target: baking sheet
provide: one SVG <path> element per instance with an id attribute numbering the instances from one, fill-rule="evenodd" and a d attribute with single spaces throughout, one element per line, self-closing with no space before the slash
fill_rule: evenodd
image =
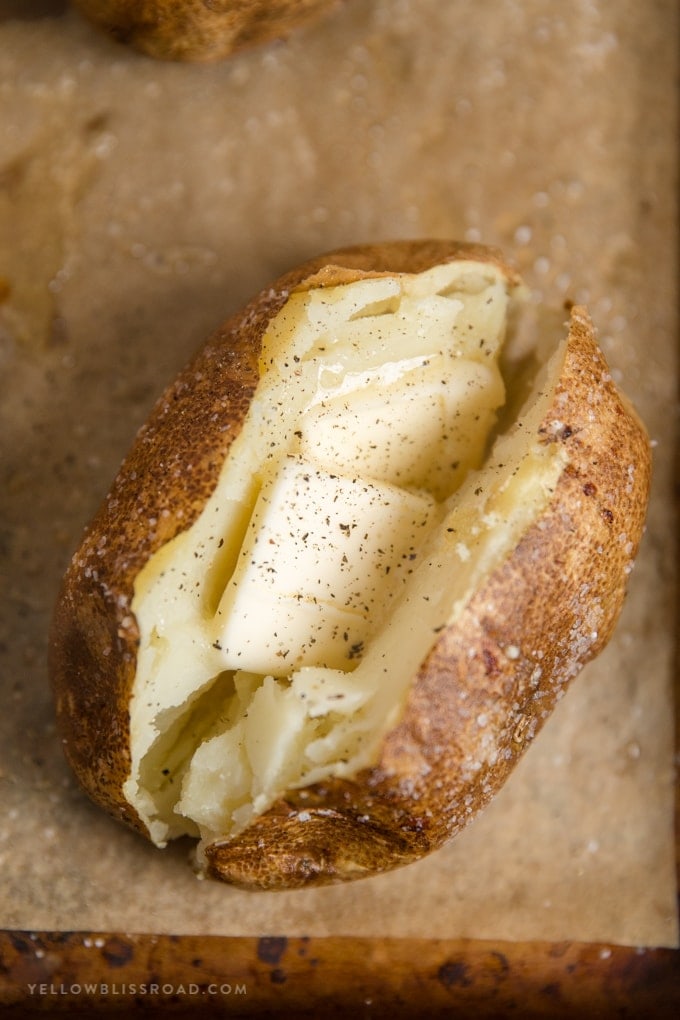
<path id="1" fill-rule="evenodd" d="M 0 19 L 0 315 L 2 599 L 0 662 L 5 709 L 0 720 L 0 787 L 2 798 L 0 926 L 10 928 L 148 931 L 240 935 L 268 933 L 605 941 L 633 945 L 678 945 L 673 826 L 673 670 L 675 526 L 671 496 L 677 404 L 677 316 L 675 224 L 677 6 L 671 2 L 552 2 L 348 0 L 327 17 L 279 44 L 251 50 L 215 67 L 159 64 L 111 43 L 58 3 L 51 16 Z M 617 635 L 603 656 L 581 675 L 497 800 L 455 842 L 423 863 L 350 886 L 282 894 L 249 894 L 194 879 L 183 843 L 160 853 L 106 817 L 79 792 L 63 761 L 45 674 L 46 629 L 60 574 L 155 396 L 209 331 L 276 274 L 311 254 L 346 243 L 415 236 L 455 237 L 498 244 L 516 261 L 537 298 L 588 302 L 614 375 L 636 404 L 655 442 L 655 480 L 648 529 Z"/>

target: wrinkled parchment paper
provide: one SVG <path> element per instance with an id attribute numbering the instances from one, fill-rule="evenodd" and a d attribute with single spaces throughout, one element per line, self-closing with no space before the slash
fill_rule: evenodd
<path id="1" fill-rule="evenodd" d="M 159 64 L 110 42 L 60 3 L 15 4 L 0 22 L 0 387 L 2 608 L 0 642 L 3 707 L 0 717 L 0 925 L 4 927 L 232 934 L 338 934 L 606 941 L 637 945 L 676 945 L 673 813 L 673 734 L 674 536 L 671 476 L 676 415 L 675 72 L 678 11 L 674 1 L 595 0 L 566 4 L 552 0 L 346 0 L 331 14 L 281 43 L 245 52 L 215 67 Z M 515 260 L 536 296 L 557 305 L 567 298 L 588 303 L 614 375 L 637 405 L 655 442 L 655 482 L 648 529 L 616 638 L 601 658 L 581 675 L 495 803 L 450 847 L 402 871 L 343 887 L 283 894 L 251 894 L 196 880 L 186 863 L 187 845 L 157 851 L 101 813 L 77 788 L 63 760 L 46 677 L 46 630 L 60 574 L 154 398 L 210 330 L 277 274 L 305 257 L 341 244 L 415 236 L 455 237 L 498 244 Z"/>

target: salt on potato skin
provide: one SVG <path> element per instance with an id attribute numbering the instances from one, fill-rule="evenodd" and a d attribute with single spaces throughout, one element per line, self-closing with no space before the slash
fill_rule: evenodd
<path id="1" fill-rule="evenodd" d="M 629 571 L 642 533 L 650 476 L 649 445 L 645 430 L 613 384 L 585 311 L 574 307 L 560 380 L 533 440 L 562 452 L 565 463 L 545 511 L 468 600 L 454 621 L 434 634 L 432 649 L 416 673 L 401 718 L 387 736 L 375 765 L 349 778 L 336 778 L 285 795 L 230 843 L 216 839 L 204 849 L 203 867 L 207 875 L 250 888 L 290 888 L 362 877 L 408 863 L 440 846 L 468 822 L 499 788 L 577 671 L 604 646 L 619 615 Z M 499 254 L 477 245 L 416 242 L 349 249 L 313 260 L 268 288 L 213 336 L 157 403 L 68 570 L 54 616 L 50 642 L 50 667 L 66 754 L 81 783 L 96 801 L 145 835 L 147 830 L 121 792 L 130 769 L 129 708 L 139 636 L 131 606 L 135 579 L 152 554 L 197 519 L 244 419 L 258 381 L 258 354 L 266 327 L 294 289 L 330 286 L 382 273 L 421 272 L 441 262 L 464 258 L 504 266 Z"/>

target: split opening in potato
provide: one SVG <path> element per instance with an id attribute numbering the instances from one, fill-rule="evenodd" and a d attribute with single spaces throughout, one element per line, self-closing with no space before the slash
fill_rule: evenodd
<path id="1" fill-rule="evenodd" d="M 486 463 L 506 389 L 500 353 L 515 312 L 515 284 L 493 265 L 468 261 L 444 264 L 417 275 L 373 275 L 348 284 L 294 292 L 265 332 L 260 359 L 260 383 L 214 492 L 197 521 L 154 555 L 137 579 L 133 608 L 142 634 L 130 716 L 132 769 L 124 791 L 159 844 L 183 832 L 208 838 L 237 834 L 284 792 L 335 775 L 350 775 L 370 763 L 383 733 L 397 721 L 415 671 L 476 576 L 507 548 L 545 498 L 555 471 L 554 457 L 525 447 L 516 435 Z"/>

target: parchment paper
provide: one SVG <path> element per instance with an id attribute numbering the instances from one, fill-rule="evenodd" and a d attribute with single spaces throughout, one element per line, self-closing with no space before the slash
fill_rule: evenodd
<path id="1" fill-rule="evenodd" d="M 245 52 L 218 66 L 160 64 L 115 45 L 59 3 L 12 5 L 0 22 L 0 327 L 2 562 L 0 773 L 0 925 L 5 927 L 239 934 L 350 934 L 604 941 L 637 945 L 676 945 L 673 809 L 673 668 L 675 531 L 670 488 L 677 412 L 675 138 L 678 7 L 673 1 L 596 0 L 565 4 L 556 0 L 348 0 L 331 14 L 281 43 Z M 348 886 L 286 894 L 249 894 L 196 879 L 186 864 L 187 845 L 156 851 L 88 802 L 68 773 L 55 729 L 45 663 L 46 631 L 59 576 L 154 398 L 207 333 L 275 275 L 307 256 L 344 243 L 417 236 L 457 237 L 500 245 L 518 264 L 536 295 L 556 304 L 568 299 L 588 302 L 615 377 L 634 400 L 655 442 L 655 482 L 648 529 L 617 635 L 603 656 L 580 676 L 503 791 L 482 816 L 448 848 L 402 871 Z"/>

